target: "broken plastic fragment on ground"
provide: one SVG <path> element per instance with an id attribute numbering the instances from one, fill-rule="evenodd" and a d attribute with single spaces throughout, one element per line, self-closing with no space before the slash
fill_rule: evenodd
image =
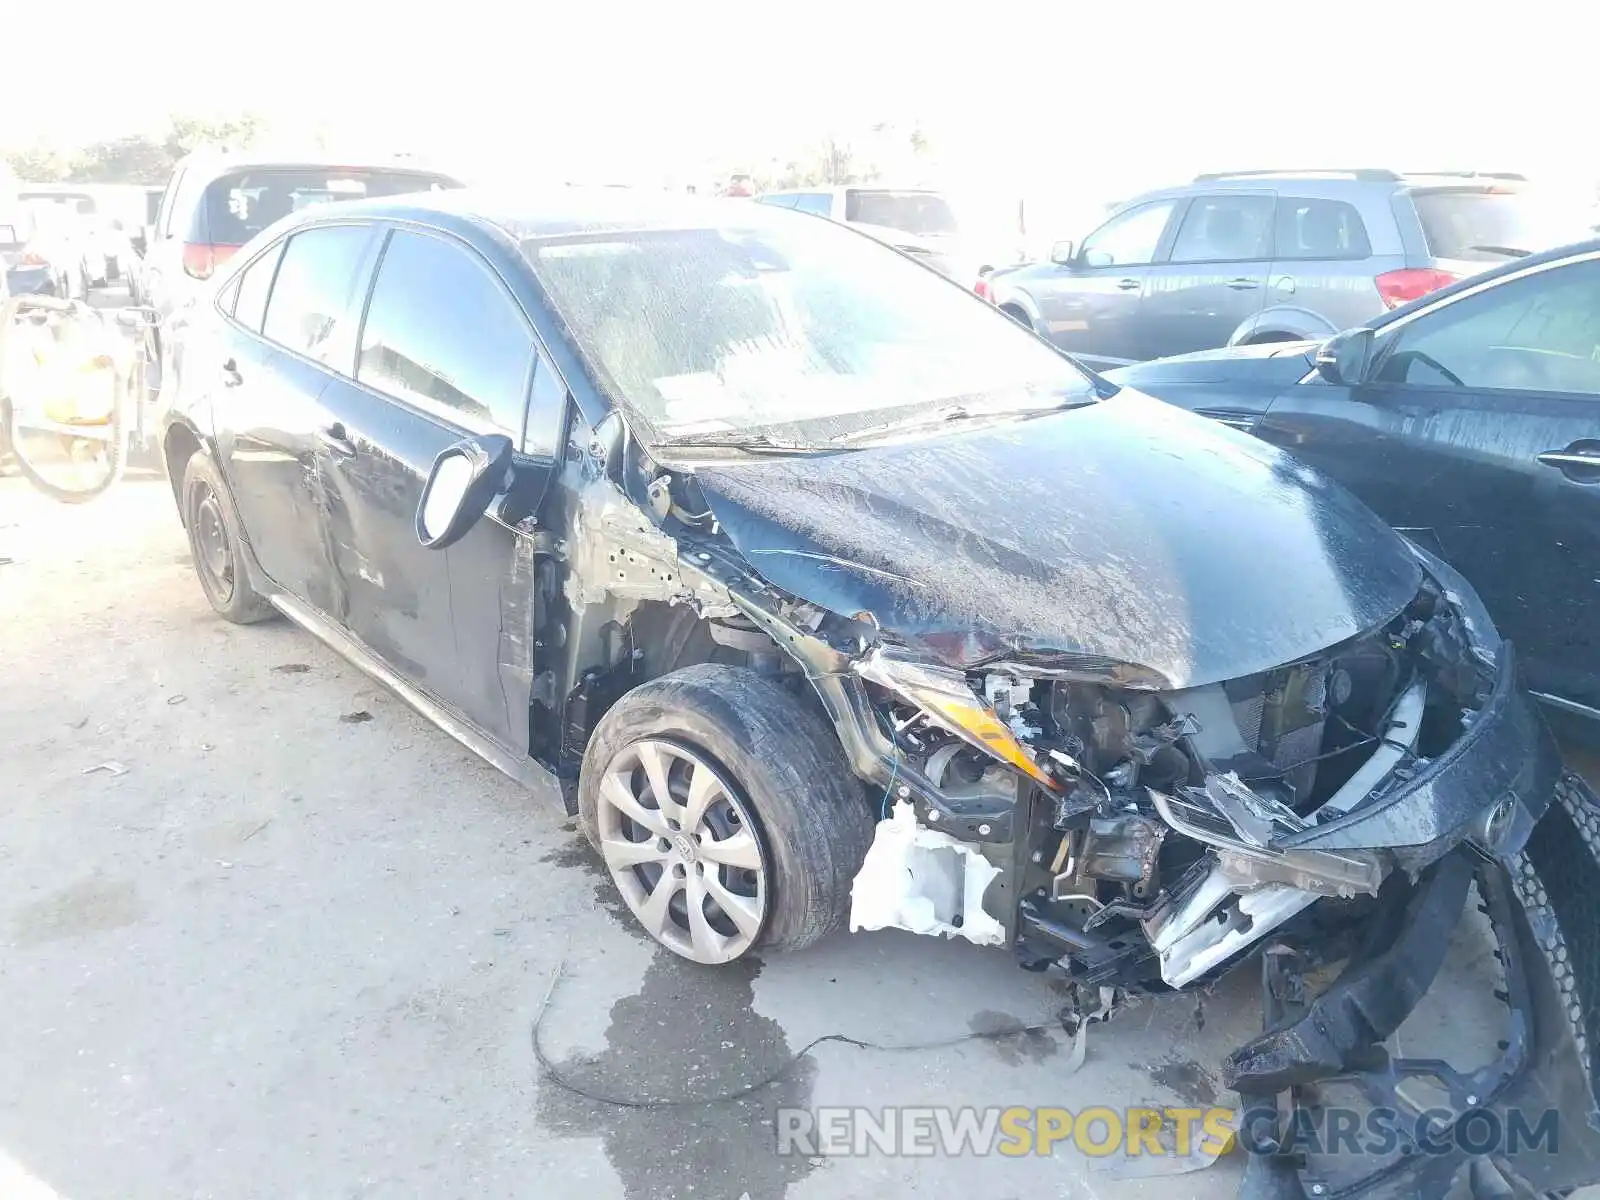
<path id="1" fill-rule="evenodd" d="M 874 840 L 853 883 L 850 922 L 851 931 L 897 928 L 920 934 L 961 937 L 980 945 L 1003 945 L 1006 935 L 1001 923 L 983 909 L 983 895 L 990 882 L 1001 873 L 972 846 L 919 824 L 911 804 L 898 804 L 888 819 L 878 822 Z"/>

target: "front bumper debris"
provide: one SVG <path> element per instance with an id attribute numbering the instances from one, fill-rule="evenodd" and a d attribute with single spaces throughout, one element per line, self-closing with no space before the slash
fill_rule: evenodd
<path id="1" fill-rule="evenodd" d="M 1557 801 L 1509 864 L 1460 846 L 1411 883 L 1397 875 L 1387 881 L 1365 945 L 1352 955 L 1340 978 L 1313 1000 L 1305 1000 L 1299 949 L 1274 944 L 1262 958 L 1267 1031 L 1227 1057 L 1224 1078 L 1244 1098 L 1239 1135 L 1250 1156 L 1241 1194 L 1260 1200 L 1344 1197 L 1536 1196 L 1600 1181 L 1600 1087 L 1588 1049 L 1600 1031 L 1600 854 L 1600 802 L 1576 776 L 1567 775 L 1556 788 Z M 1496 993 L 1507 1011 L 1499 1058 L 1468 1074 L 1443 1061 L 1390 1056 L 1384 1045 L 1432 984 L 1473 885 L 1494 936 L 1505 983 Z M 1427 1137 L 1399 1137 L 1390 1153 L 1354 1155 L 1303 1131 L 1328 1129 L 1337 1112 L 1394 1113 L 1398 1127 Z M 1532 1129 L 1555 1112 L 1552 1138 L 1484 1143 L 1484 1130 Z"/>
<path id="2" fill-rule="evenodd" d="M 1468 729 L 1447 751 L 1379 798 L 1343 815 L 1273 839 L 1273 848 L 1334 850 L 1381 849 L 1393 852 L 1401 865 L 1415 871 L 1440 857 L 1447 848 L 1484 831 L 1475 824 L 1492 815 L 1502 800 L 1511 799 L 1492 832 L 1499 844 L 1484 848 L 1497 855 L 1523 843 L 1546 808 L 1560 772 L 1560 753 L 1533 700 L 1519 686 L 1513 646 L 1505 642 L 1500 649 L 1494 686 L 1489 699 Z"/>

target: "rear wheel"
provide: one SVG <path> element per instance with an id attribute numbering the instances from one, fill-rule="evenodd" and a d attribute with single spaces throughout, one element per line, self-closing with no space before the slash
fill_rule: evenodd
<path id="1" fill-rule="evenodd" d="M 191 456 L 185 468 L 182 489 L 184 523 L 188 533 L 195 570 L 206 597 L 217 613 L 233 623 L 248 624 L 259 622 L 274 614 L 270 604 L 253 588 L 245 571 L 239 520 L 226 487 L 213 461 L 201 450 Z"/>
<path id="2" fill-rule="evenodd" d="M 790 950 L 811 944 L 841 924 L 848 910 L 850 887 L 873 835 L 872 815 L 832 730 L 815 712 L 771 678 L 746 669 L 708 663 L 668 674 L 628 692 L 601 720 L 585 753 L 580 779 L 579 814 L 584 836 L 599 851 L 625 902 L 653 939 L 681 956 L 706 964 L 733 961 L 758 946 Z"/>

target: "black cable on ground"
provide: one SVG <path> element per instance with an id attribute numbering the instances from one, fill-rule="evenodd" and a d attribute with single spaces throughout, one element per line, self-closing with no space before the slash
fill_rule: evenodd
<path id="1" fill-rule="evenodd" d="M 977 1041 L 994 1041 L 1026 1034 L 1068 1029 L 1065 1013 L 1050 1021 L 994 1031 L 972 1032 L 927 1042 L 896 1044 L 877 1043 L 838 1033 L 830 1033 L 813 1039 L 768 1074 L 741 1087 L 708 1095 L 659 1098 L 641 1098 L 608 1094 L 586 1086 L 565 1076 L 560 1068 L 549 1059 L 541 1040 L 542 1025 L 566 966 L 564 959 L 558 966 L 532 1024 L 531 1039 L 534 1056 L 542 1077 L 562 1090 L 600 1104 L 633 1109 L 663 1109 L 708 1106 L 741 1099 L 776 1083 L 791 1073 L 803 1058 L 815 1048 L 826 1043 L 838 1043 L 865 1050 L 893 1053 L 925 1052 Z M 1080 1022 L 1076 1036 L 1081 1039 L 1090 1020 L 1086 1018 Z"/>

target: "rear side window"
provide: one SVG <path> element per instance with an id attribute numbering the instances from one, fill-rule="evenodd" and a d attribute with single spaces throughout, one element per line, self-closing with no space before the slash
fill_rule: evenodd
<path id="1" fill-rule="evenodd" d="M 798 197 L 792 194 L 780 194 L 778 195 L 769 195 L 757 197 L 758 202 L 769 205 L 790 208 L 794 208 Z"/>
<path id="2" fill-rule="evenodd" d="M 1172 263 L 1190 263 L 1265 260 L 1270 258 L 1274 200 L 1267 195 L 1225 194 L 1195 197 L 1183 217 L 1170 257 Z"/>
<path id="3" fill-rule="evenodd" d="M 1564 219 L 1568 215 L 1528 191 L 1443 189 L 1410 193 L 1431 254 L 1434 258 L 1504 262 L 1516 252 L 1531 252 L 1588 236 Z"/>
<path id="4" fill-rule="evenodd" d="M 187 240 L 211 245 L 241 245 L 279 219 L 319 203 L 440 190 L 456 185 L 444 177 L 418 172 L 374 169 L 296 168 L 267 167 L 236 170 L 212 181 L 206 190 L 197 226 Z"/>
<path id="5" fill-rule="evenodd" d="M 269 295 L 277 268 L 285 243 L 280 241 L 251 263 L 242 273 L 237 286 L 237 297 L 233 310 L 234 319 L 253 332 L 260 333 Z"/>
<path id="6" fill-rule="evenodd" d="M 1353 205 L 1339 200 L 1280 196 L 1278 200 L 1275 239 L 1275 258 L 1280 260 L 1335 259 L 1357 259 L 1370 257 L 1371 247 L 1363 221 Z"/>
<path id="7" fill-rule="evenodd" d="M 510 294 L 477 255 L 460 244 L 424 234 L 395 231 L 383 256 L 362 334 L 356 378 L 367 385 L 470 428 L 495 429 L 521 439 L 534 348 L 532 334 Z"/>
<path id="8" fill-rule="evenodd" d="M 375 236 L 370 225 L 334 225 L 310 228 L 289 238 L 282 252 L 262 328 L 263 336 L 289 349 L 349 373 L 348 351 L 359 316 L 359 301 L 369 272 L 365 265 Z"/>

